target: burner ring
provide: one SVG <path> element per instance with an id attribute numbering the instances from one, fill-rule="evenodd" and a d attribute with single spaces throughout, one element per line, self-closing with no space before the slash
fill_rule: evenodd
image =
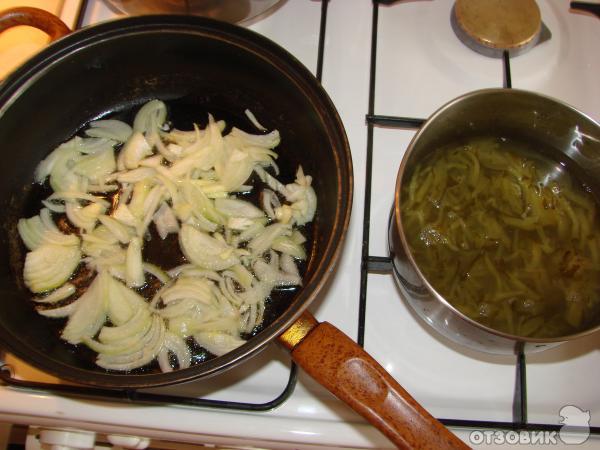
<path id="1" fill-rule="evenodd" d="M 456 0 L 452 12 L 451 20 L 454 31 L 462 42 L 476 52 L 493 57 L 501 57 L 504 51 L 508 51 L 511 56 L 515 56 L 528 50 L 538 43 L 542 29 L 541 13 L 535 0 Z"/>

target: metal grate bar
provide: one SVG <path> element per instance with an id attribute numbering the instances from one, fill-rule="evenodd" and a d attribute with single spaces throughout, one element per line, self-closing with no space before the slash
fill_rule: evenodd
<path id="1" fill-rule="evenodd" d="M 375 76 L 376 72 L 376 47 L 378 16 L 378 3 L 390 4 L 394 1 L 373 0 L 373 24 L 371 54 L 369 97 L 369 107 L 366 119 L 368 130 L 367 153 L 367 168 L 365 194 L 365 203 L 363 237 L 359 325 L 359 342 L 364 342 L 364 334 L 366 306 L 366 294 L 367 278 L 369 273 L 388 273 L 393 270 L 391 258 L 368 255 L 369 239 L 371 182 L 372 178 L 373 134 L 373 126 L 385 126 L 399 128 L 418 128 L 424 123 L 424 119 L 379 115 L 374 113 Z M 476 421 L 461 419 L 438 419 L 445 425 L 455 427 L 466 427 L 472 429 L 499 429 L 555 432 L 560 430 L 561 425 L 528 423 L 527 411 L 526 359 L 521 347 L 518 353 L 515 366 L 515 388 L 513 398 L 513 422 Z M 509 53 L 505 51 L 503 55 L 504 88 L 512 88 Z M 590 434 L 600 434 L 600 427 L 590 427 Z"/>
<path id="2" fill-rule="evenodd" d="M 573 9 L 588 12 L 593 14 L 600 18 L 600 4 L 587 2 L 576 1 L 572 1 L 569 6 Z"/>
<path id="3" fill-rule="evenodd" d="M 525 426 L 527 423 L 527 400 L 526 377 L 526 360 L 522 345 L 520 345 L 518 351 L 516 367 L 515 390 L 513 400 L 513 421 L 521 426 Z"/>
<path id="4" fill-rule="evenodd" d="M 372 171 L 373 139 L 373 125 L 368 123 L 367 126 L 367 143 L 366 156 L 364 209 L 363 216 L 363 227 L 360 282 L 358 324 L 358 331 L 357 342 L 360 346 L 364 346 L 364 339 L 366 308 L 367 285 L 369 265 L 368 261 L 370 226 Z M 373 2 L 370 68 L 369 98 L 368 109 L 368 113 L 373 115 L 374 107 L 376 68 L 377 40 L 378 16 L 378 4 Z"/>
<path id="5" fill-rule="evenodd" d="M 507 88 L 512 88 L 511 72 L 510 67 L 510 60 L 509 53 L 506 49 L 503 53 L 503 58 L 504 80 L 504 87 Z"/>
<path id="6" fill-rule="evenodd" d="M 369 256 L 367 260 L 368 271 L 371 273 L 387 273 L 391 274 L 393 269 L 392 266 L 392 258 L 388 257 Z"/>
<path id="7" fill-rule="evenodd" d="M 87 8 L 88 4 L 88 0 L 81 0 L 77 14 L 77 17 L 75 22 L 74 29 L 77 30 L 83 27 L 83 23 L 85 16 L 85 12 Z"/>
<path id="8" fill-rule="evenodd" d="M 166 404 L 182 405 L 196 407 L 211 407 L 230 410 L 259 411 L 269 411 L 283 404 L 293 393 L 297 380 L 297 368 L 294 363 L 291 367 L 287 384 L 281 393 L 274 399 L 264 403 L 257 403 L 237 402 L 177 396 L 166 394 L 156 394 L 148 392 L 144 392 L 134 389 L 122 389 L 116 390 L 85 386 L 66 385 L 17 379 L 13 377 L 9 366 L 0 366 L 0 383 L 20 388 L 48 392 L 54 394 L 77 398 L 100 399 L 109 399 L 114 401 L 130 403 Z"/>
<path id="9" fill-rule="evenodd" d="M 368 124 L 391 127 L 400 128 L 406 128 L 410 129 L 419 128 L 427 119 L 401 117 L 371 114 L 366 114 L 366 120 Z"/>
<path id="10" fill-rule="evenodd" d="M 327 13 L 329 0 L 322 0 L 321 5 L 321 13 L 319 33 L 318 52 L 317 64 L 316 73 L 316 77 L 321 83 L 322 77 L 324 58 L 325 39 L 324 38 L 326 31 L 327 17 Z"/>

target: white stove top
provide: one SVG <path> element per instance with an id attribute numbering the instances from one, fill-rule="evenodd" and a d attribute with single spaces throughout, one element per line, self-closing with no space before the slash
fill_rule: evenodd
<path id="1" fill-rule="evenodd" d="M 302 374 L 291 397 L 273 411 L 256 413 L 176 406 L 156 406 L 77 400 L 49 394 L 0 387 L 0 421 L 128 433 L 193 442 L 262 446 L 270 448 L 388 448 L 390 442 Z M 487 355 L 460 348 L 435 334 L 410 312 L 396 288 L 391 275 L 368 275 L 364 341 L 366 349 L 434 416 L 449 419 L 512 422 L 515 385 L 515 358 Z M 397 2 L 379 7 L 374 112 L 380 115 L 425 118 L 448 100 L 474 89 L 503 86 L 502 59 L 491 59 L 472 52 L 457 40 L 450 26 L 451 0 Z M 341 261 L 331 286 L 311 308 L 319 320 L 332 322 L 354 339 L 358 334 L 358 321 L 367 139 L 366 115 L 369 102 L 369 76 L 373 6 L 365 0 L 331 0 L 328 6 L 322 83 L 340 112 L 351 144 L 355 175 L 355 195 L 351 225 Z M 600 22 L 593 16 L 570 12 L 567 0 L 538 0 L 544 22 L 553 34 L 552 39 L 511 60 L 512 87 L 537 91 L 561 99 L 600 120 L 600 60 L 596 49 L 600 46 Z M 528 422 L 558 425 L 560 407 L 571 404 L 591 413 L 591 426 L 600 427 L 600 393 L 596 382 L 600 367 L 599 341 L 597 335 L 527 358 Z M 289 356 L 273 345 L 259 356 L 219 378 L 171 388 L 165 392 L 229 401 L 260 403 L 271 401 L 284 390 L 290 373 Z M 404 151 L 415 131 L 375 126 L 373 137 L 373 170 L 370 224 L 370 256 L 387 256 L 387 221 L 392 202 L 396 173 Z M 315 73 L 322 2 L 307 0 L 287 0 L 268 16 L 255 21 L 248 27 L 276 41 Z M 91 24 L 118 16 L 100 0 L 89 0 L 82 23 Z"/>

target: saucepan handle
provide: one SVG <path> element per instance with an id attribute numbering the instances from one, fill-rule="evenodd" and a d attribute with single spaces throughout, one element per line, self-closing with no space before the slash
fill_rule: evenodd
<path id="1" fill-rule="evenodd" d="M 469 447 L 425 410 L 370 356 L 359 346 L 342 332 L 327 322 L 318 323 L 309 313 L 305 313 L 289 330 L 279 337 L 279 341 L 290 350 L 294 361 L 318 382 L 351 407 L 387 436 L 398 448 L 409 449 L 465 449 Z"/>
<path id="2" fill-rule="evenodd" d="M 35 27 L 43 31 L 49 35 L 51 42 L 72 32 L 60 19 L 51 13 L 42 9 L 30 7 L 18 7 L 0 11 L 0 32 L 12 27 L 23 25 Z"/>

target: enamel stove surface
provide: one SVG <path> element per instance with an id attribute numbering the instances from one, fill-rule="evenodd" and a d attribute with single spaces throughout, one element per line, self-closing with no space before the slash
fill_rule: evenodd
<path id="1" fill-rule="evenodd" d="M 311 308 L 319 320 L 329 321 L 357 340 L 434 416 L 476 426 L 476 421 L 510 424 L 524 418 L 515 408 L 517 363 L 515 357 L 498 357 L 465 350 L 438 336 L 407 309 L 390 273 L 365 273 L 361 284 L 361 257 L 384 262 L 387 255 L 387 222 L 394 192 L 395 178 L 403 153 L 415 131 L 393 126 L 367 125 L 366 114 L 424 119 L 447 101 L 471 90 L 505 85 L 504 61 L 476 54 L 459 41 L 450 25 L 451 0 L 401 2 L 376 7 L 364 0 L 332 0 L 327 3 L 322 74 L 317 73 L 323 3 L 315 0 L 286 0 L 276 10 L 245 25 L 282 45 L 321 78 L 344 122 L 352 150 L 355 179 L 355 195 L 351 223 L 343 255 L 331 285 Z M 154 394 L 179 395 L 218 401 L 262 405 L 275 401 L 278 406 L 268 411 L 180 405 L 74 399 L 52 392 L 0 387 L 0 421 L 93 430 L 104 433 L 123 433 L 189 442 L 276 448 L 382 448 L 391 446 L 386 439 L 300 372 L 293 391 L 285 391 L 289 379 L 296 380 L 287 355 L 274 344 L 255 358 L 219 378 L 150 391 Z M 593 16 L 571 12 L 566 1 L 539 0 L 543 23 L 552 31 L 552 39 L 509 61 L 512 87 L 532 90 L 564 100 L 598 120 L 600 116 L 600 61 L 596 54 L 600 41 L 600 22 Z M 600 366 L 597 335 L 527 358 L 527 423 L 558 426 L 561 406 L 574 405 L 591 413 L 590 426 L 600 428 L 600 394 L 596 381 Z M 99 0 L 88 1 L 81 21 L 85 26 L 119 16 Z M 369 245 L 362 253 L 365 210 L 368 217 Z M 375 59 L 371 67 L 373 15 L 376 14 Z M 461 437 L 468 440 L 468 432 L 455 428 Z M 372 164 L 372 176 L 367 176 L 367 164 Z M 370 80 L 373 86 L 370 109 Z M 361 300 L 361 286 L 367 295 Z"/>

